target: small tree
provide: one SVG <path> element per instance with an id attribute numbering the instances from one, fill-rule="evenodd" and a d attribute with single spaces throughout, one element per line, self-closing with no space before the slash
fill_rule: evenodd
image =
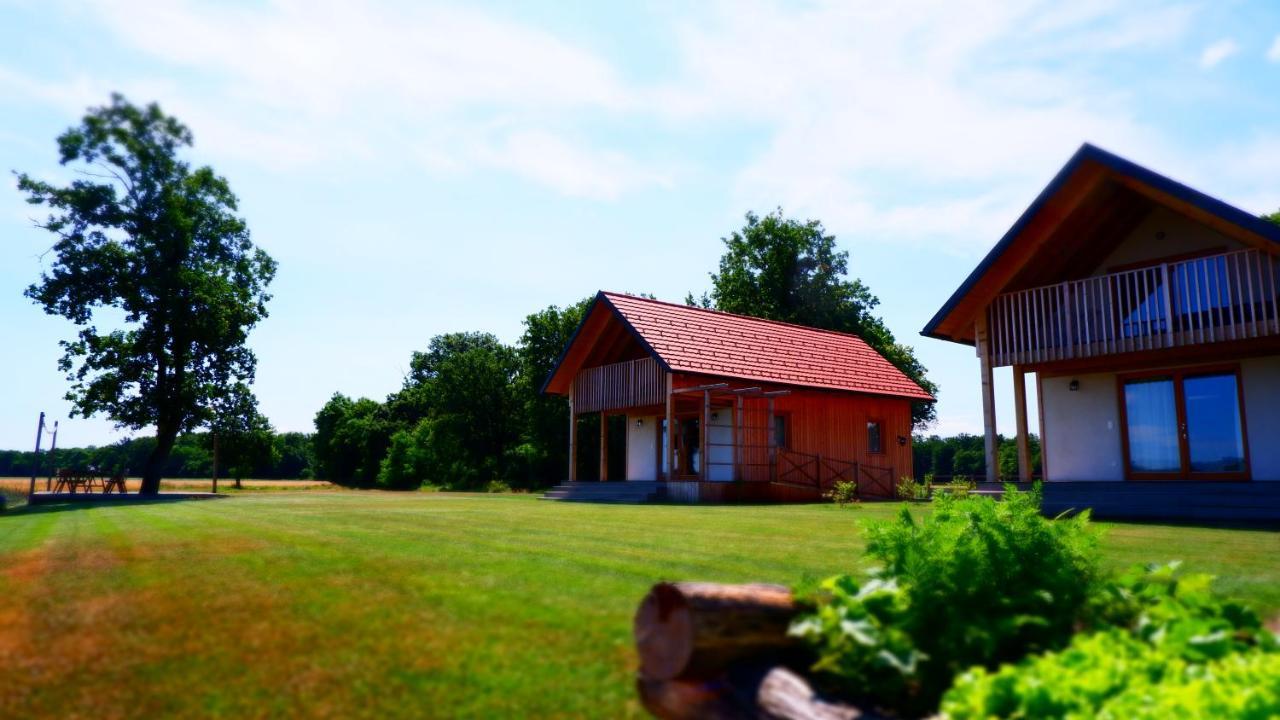
<path id="1" fill-rule="evenodd" d="M 274 464 L 278 457 L 275 441 L 275 433 L 267 418 L 258 411 L 256 400 L 244 385 L 237 385 L 215 411 L 215 416 L 209 427 L 210 431 L 207 437 L 213 451 L 215 493 L 218 468 L 225 468 L 228 475 L 233 478 L 237 489 L 241 488 L 241 479 L 246 475 L 253 473 L 258 466 Z"/>
<path id="2" fill-rule="evenodd" d="M 52 213 L 38 226 L 56 235 L 53 265 L 25 293 L 48 313 L 65 317 L 81 328 L 76 340 L 62 343 L 65 353 L 59 365 L 73 385 L 67 394 L 73 416 L 105 414 L 122 427 L 134 429 L 155 425 L 156 443 L 143 468 L 142 494 L 157 494 L 163 470 L 179 434 L 205 425 L 235 386 L 252 382 L 257 361 L 246 345 L 248 331 L 266 316 L 267 288 L 277 264 L 252 243 L 246 223 L 234 214 L 238 203 L 226 180 L 207 167 L 193 169 L 177 155 L 193 143 L 191 131 L 154 104 L 138 108 L 115 94 L 109 105 L 91 110 L 79 124 L 58 137 L 61 164 L 74 167 L 81 177 L 63 187 L 19 173 L 18 184 L 31 204 L 48 206 Z M 108 308 L 124 313 L 125 327 L 99 332 L 97 310 Z"/>

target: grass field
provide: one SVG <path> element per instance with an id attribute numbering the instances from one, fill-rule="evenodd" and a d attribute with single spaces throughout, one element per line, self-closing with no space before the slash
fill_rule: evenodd
<path id="1" fill-rule="evenodd" d="M 305 716 L 324 717 L 625 717 L 641 713 L 633 698 L 630 619 L 637 601 L 659 579 L 793 582 L 859 566 L 863 524 L 896 513 L 896 503 L 843 511 L 831 506 L 710 507 L 585 505 L 540 502 L 529 496 L 356 492 L 243 493 L 230 499 L 115 507 L 33 508 L 0 517 L 0 717 Z M 1220 587 L 1273 614 L 1280 609 L 1280 537 L 1276 532 L 1143 525 L 1106 525 L 1105 556 L 1113 564 L 1178 558 L 1221 577 Z"/>
<path id="2" fill-rule="evenodd" d="M 254 491 L 338 489 L 330 483 L 322 480 L 272 480 L 242 479 L 242 491 Z M 11 507 L 25 504 L 27 494 L 30 484 L 30 477 L 0 477 L 0 497 L 4 497 Z M 161 491 L 210 491 L 212 487 L 210 479 L 174 479 L 161 481 Z M 219 482 L 219 491 L 236 491 L 233 479 L 221 478 Z M 135 492 L 139 489 L 141 482 L 140 478 L 130 478 L 125 481 L 129 492 Z M 37 491 L 45 491 L 48 481 L 47 477 L 39 477 L 36 484 Z"/>

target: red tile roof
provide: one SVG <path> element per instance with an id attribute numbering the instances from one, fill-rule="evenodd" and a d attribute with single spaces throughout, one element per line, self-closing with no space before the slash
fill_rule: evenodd
<path id="1" fill-rule="evenodd" d="M 614 293 L 600 293 L 671 370 L 773 383 L 932 400 L 929 394 L 856 335 L 836 332 Z"/>

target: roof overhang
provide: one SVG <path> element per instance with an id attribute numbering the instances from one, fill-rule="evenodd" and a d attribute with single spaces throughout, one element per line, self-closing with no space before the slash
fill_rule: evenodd
<path id="1" fill-rule="evenodd" d="M 1100 261 L 1114 244 L 1108 240 L 1119 237 L 1154 206 L 1164 206 L 1243 244 L 1275 251 L 1280 245 L 1280 227 L 1251 214 L 1092 145 L 1084 143 L 922 330 L 922 336 L 973 345 L 975 320 L 997 295 L 1015 289 L 1060 281 L 1092 260 Z"/>
<path id="2" fill-rule="evenodd" d="M 588 307 L 579 325 L 572 334 L 554 368 L 545 380 L 540 391 L 543 394 L 568 395 L 573 380 L 596 348 L 605 330 L 617 324 L 668 372 L 672 370 L 667 363 L 613 305 L 606 293 L 600 290 Z"/>

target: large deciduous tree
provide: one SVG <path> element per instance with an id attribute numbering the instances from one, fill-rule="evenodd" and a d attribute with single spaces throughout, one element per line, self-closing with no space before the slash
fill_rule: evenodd
<path id="1" fill-rule="evenodd" d="M 207 167 L 192 168 L 179 154 L 194 143 L 189 129 L 154 104 L 139 108 L 116 94 L 108 105 L 91 110 L 79 124 L 57 137 L 61 163 L 79 176 L 64 186 L 19 173 L 18 184 L 31 204 L 47 206 L 51 213 L 38 225 L 56 235 L 52 263 L 25 294 L 51 314 L 65 317 L 81 328 L 75 341 L 64 341 L 60 368 L 68 374 L 73 416 L 105 414 L 124 428 L 156 427 L 156 444 L 143 469 L 142 493 L 158 493 L 161 472 L 179 434 L 209 423 L 216 407 L 240 384 L 253 382 L 256 358 L 246 345 L 248 331 L 267 315 L 268 288 L 277 264 L 252 242 L 245 221 L 236 215 L 237 201 L 226 180 Z M 103 308 L 123 314 L 123 327 L 99 329 Z"/>
<path id="2" fill-rule="evenodd" d="M 883 321 L 872 312 L 880 302 L 860 280 L 848 278 L 848 252 L 836 250 L 835 237 L 828 234 L 820 222 L 813 220 L 803 222 L 785 217 L 780 208 L 763 217 L 748 212 L 745 226 L 724 239 L 725 248 L 717 273 L 711 273 L 712 290 L 698 299 L 690 295 L 688 302 L 724 311 L 856 334 L 931 394 L 936 394 L 938 387 L 927 378 L 926 370 L 909 346 L 898 343 Z M 932 402 L 915 402 L 912 409 L 914 425 L 922 428 L 936 419 L 936 411 Z"/>
<path id="3" fill-rule="evenodd" d="M 521 372 L 516 386 L 523 405 L 525 424 L 524 443 L 529 485 L 541 485 L 563 477 L 568 465 L 568 400 L 563 396 L 542 394 L 541 389 L 581 321 L 592 299 L 587 298 L 562 308 L 551 306 L 527 316 L 524 322 L 525 329 L 517 350 L 521 363 Z"/>

